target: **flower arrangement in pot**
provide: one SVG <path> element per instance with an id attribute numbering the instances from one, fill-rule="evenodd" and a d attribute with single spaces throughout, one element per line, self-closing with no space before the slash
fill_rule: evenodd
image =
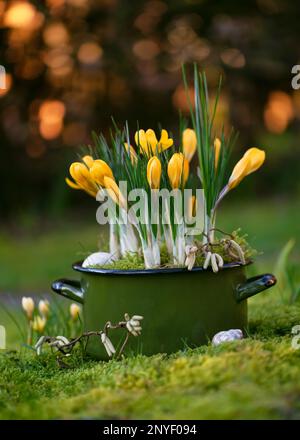
<path id="1" fill-rule="evenodd" d="M 109 317 L 116 322 L 125 313 L 143 315 L 143 334 L 139 339 L 132 338 L 126 349 L 147 354 L 177 351 L 186 345 L 191 347 L 208 342 L 217 331 L 233 328 L 245 329 L 247 325 L 247 298 L 274 285 L 276 281 L 274 275 L 266 274 L 247 279 L 245 273 L 245 266 L 251 262 L 252 251 L 245 239 L 236 232 L 227 234 L 217 229 L 216 216 L 218 207 L 228 193 L 239 185 L 245 177 L 259 169 L 265 161 L 265 152 L 258 148 L 249 148 L 232 170 L 229 157 L 237 137 L 233 129 L 228 135 L 224 129 L 217 133 L 214 125 L 221 87 L 221 80 L 212 107 L 209 100 L 206 77 L 194 66 L 194 103 L 190 102 L 191 127 L 181 121 L 179 131 L 180 141 L 177 146 L 165 128 L 161 130 L 159 136 L 151 129 L 138 129 L 131 138 L 127 123 L 123 129 L 115 128 L 108 141 L 103 135 L 93 135 L 94 144 L 80 160 L 70 165 L 70 177 L 65 180 L 71 188 L 84 191 L 101 203 L 97 213 L 98 223 L 109 223 L 109 241 L 106 252 L 100 251 L 88 256 L 83 262 L 75 263 L 72 267 L 81 274 L 81 280 L 75 281 L 62 279 L 54 282 L 51 288 L 58 293 L 83 304 L 85 330 L 89 331 L 99 327 Z M 99 345 L 91 339 L 87 348 L 89 353 L 102 359 L 106 355 Z M 197 152 L 198 164 L 194 171 L 190 165 Z M 183 69 L 183 81 L 188 89 L 186 75 Z"/>

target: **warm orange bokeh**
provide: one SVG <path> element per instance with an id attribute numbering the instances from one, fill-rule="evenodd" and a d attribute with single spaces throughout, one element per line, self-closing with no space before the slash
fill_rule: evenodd
<path id="1" fill-rule="evenodd" d="M 97 43 L 93 42 L 86 42 L 81 45 L 78 51 L 78 52 L 77 56 L 79 61 L 84 64 L 93 64 L 97 62 L 102 57 L 103 51 L 102 49 Z"/>
<path id="2" fill-rule="evenodd" d="M 61 134 L 63 127 L 63 120 L 65 113 L 65 105 L 60 101 L 56 100 L 50 101 L 50 100 L 44 102 L 41 106 L 39 112 L 39 130 L 41 135 L 44 139 L 49 140 L 57 138 Z"/>
<path id="3" fill-rule="evenodd" d="M 264 119 L 265 125 L 269 131 L 274 133 L 279 134 L 285 131 L 287 127 L 290 122 L 294 117 L 294 110 L 292 101 L 291 97 L 287 93 L 280 91 L 273 91 L 269 96 L 267 104 L 264 111 Z"/>
<path id="4" fill-rule="evenodd" d="M 5 72 L 3 80 L 1 82 L 1 86 L 5 86 L 2 88 L 0 88 L 0 97 L 1 97 L 5 95 L 10 91 L 12 84 L 12 75 Z"/>
<path id="5" fill-rule="evenodd" d="M 4 25 L 11 28 L 18 29 L 34 29 L 38 27 L 42 24 L 43 20 L 43 15 L 37 12 L 36 8 L 32 4 L 25 1 L 16 1 L 18 2 L 13 2 L 6 12 L 4 18 Z"/>

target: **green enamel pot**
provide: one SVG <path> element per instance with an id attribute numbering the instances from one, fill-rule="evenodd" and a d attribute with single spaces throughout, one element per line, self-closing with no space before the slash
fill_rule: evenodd
<path id="1" fill-rule="evenodd" d="M 276 283 L 275 275 L 265 274 L 247 279 L 244 266 L 237 264 L 227 264 L 218 274 L 197 267 L 190 271 L 178 268 L 151 270 L 112 270 L 84 268 L 81 263 L 75 263 L 72 268 L 80 273 L 81 279 L 77 281 L 62 279 L 53 282 L 52 289 L 59 294 L 71 300 L 83 304 L 84 331 L 100 331 L 108 320 L 114 323 L 124 320 L 124 314 L 143 316 L 141 337 L 130 337 L 126 348 L 127 352 L 140 353 L 148 355 L 159 353 L 171 353 L 187 347 L 194 347 L 208 343 L 217 332 L 234 328 L 247 330 L 247 298 L 267 289 Z M 108 359 L 105 350 L 98 337 L 91 337 L 87 347 L 87 353 L 98 359 Z M 115 346 L 121 344 L 124 337 L 124 329 L 110 331 L 109 336 Z"/>

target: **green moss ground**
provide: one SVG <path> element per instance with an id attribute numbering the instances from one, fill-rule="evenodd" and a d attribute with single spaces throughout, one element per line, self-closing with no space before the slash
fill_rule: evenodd
<path id="1" fill-rule="evenodd" d="M 291 328 L 300 322 L 300 305 L 283 305 L 280 299 L 270 292 L 250 301 L 250 336 L 244 340 L 216 347 L 208 346 L 182 352 L 169 356 L 163 355 L 130 357 L 121 361 L 99 362 L 84 360 L 77 354 L 70 364 L 71 368 L 59 370 L 53 358 L 46 354 L 40 358 L 23 348 L 21 352 L 8 351 L 0 353 L 0 417 L 12 419 L 42 418 L 51 419 L 87 418 L 132 419 L 140 418 L 183 419 L 250 419 L 255 418 L 300 419 L 300 351 L 291 347 Z"/>
<path id="2" fill-rule="evenodd" d="M 37 418 L 56 419 L 81 418 L 134 419 L 138 418 L 185 419 L 300 419 L 300 351 L 292 348 L 291 327 L 300 324 L 300 302 L 290 305 L 282 301 L 277 290 L 273 289 L 249 300 L 250 325 L 249 338 L 217 347 L 207 346 L 176 353 L 171 356 L 159 355 L 151 357 L 130 357 L 121 361 L 99 362 L 84 360 L 78 354 L 70 362 L 71 369 L 59 369 L 53 359 L 46 355 L 38 358 L 30 351 L 24 348 L 20 351 L 0 351 L 0 418 L 19 419 Z M 298 207 L 291 204 L 284 209 L 276 210 L 276 205 L 262 206 L 254 212 L 245 207 L 238 212 L 237 224 L 225 216 L 223 222 L 233 230 L 241 224 L 245 225 L 244 230 L 254 237 L 254 247 L 265 250 L 265 254 L 254 268 L 250 268 L 250 273 L 257 273 L 263 270 L 272 271 L 276 253 L 291 236 L 299 236 Z M 8 264 L 4 277 L 5 285 L 16 291 L 31 287 L 46 289 L 44 274 L 47 281 L 66 274 L 60 266 L 61 261 L 69 258 L 75 248 L 70 234 L 61 233 L 45 238 L 40 237 L 34 241 L 34 256 L 39 257 L 36 275 L 28 270 L 29 261 L 26 261 L 27 272 L 19 263 L 14 273 L 10 273 Z M 20 340 L 14 327 L 8 324 L 9 347 L 17 347 Z M 8 258 L 13 261 L 13 251 L 18 255 L 25 254 L 25 244 L 21 240 L 18 248 L 11 245 L 12 253 Z M 55 247 L 60 244 L 63 253 L 56 259 Z M 41 255 L 48 261 L 48 270 L 40 263 Z M 9 322 L 0 311 L 0 324 Z M 296 249 L 293 258 L 300 256 Z"/>

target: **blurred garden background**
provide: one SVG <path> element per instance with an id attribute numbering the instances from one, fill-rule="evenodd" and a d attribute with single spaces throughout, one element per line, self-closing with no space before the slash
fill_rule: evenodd
<path id="1" fill-rule="evenodd" d="M 299 418 L 299 350 L 292 352 L 290 346 L 291 327 L 299 322 L 299 301 L 290 306 L 292 294 L 300 293 L 299 249 L 300 217 L 300 91 L 292 88 L 292 67 L 300 62 L 299 26 L 300 12 L 297 2 L 290 0 L 258 0 L 251 2 L 192 0 L 37 0 L 0 0 L 0 63 L 6 70 L 6 89 L 0 89 L 0 172 L 2 184 L 0 194 L 0 307 L 0 324 L 6 324 L 9 347 L 19 347 L 20 337 L 7 312 L 19 310 L 21 295 L 49 297 L 51 281 L 62 276 L 72 276 L 71 264 L 100 247 L 106 231 L 96 224 L 97 203 L 83 193 L 70 190 L 65 183 L 69 165 L 76 158 L 81 145 L 90 143 L 92 130 L 108 135 L 113 116 L 118 125 L 128 121 L 132 137 L 138 122 L 141 128 L 158 128 L 159 124 L 173 133 L 177 145 L 179 113 L 187 116 L 188 110 L 181 74 L 181 64 L 195 62 L 205 71 L 213 96 L 220 74 L 224 78 L 218 118 L 229 128 L 232 124 L 240 133 L 232 161 L 233 165 L 247 148 L 255 146 L 266 150 L 267 159 L 263 168 L 226 198 L 218 214 L 218 226 L 229 232 L 241 227 L 260 254 L 254 267 L 249 268 L 249 274 L 274 270 L 279 252 L 294 237 L 296 244 L 286 264 L 287 253 L 281 256 L 281 269 L 289 269 L 280 290 L 250 300 L 250 328 L 254 338 L 229 349 L 203 348 L 166 360 L 163 356 L 103 364 L 89 363 L 63 375 L 58 373 L 55 365 L 16 357 L 9 352 L 0 357 L 0 418 L 62 417 L 61 407 L 66 417 L 150 417 L 259 418 L 264 417 Z M 51 400 L 45 406 L 45 395 Z"/>

